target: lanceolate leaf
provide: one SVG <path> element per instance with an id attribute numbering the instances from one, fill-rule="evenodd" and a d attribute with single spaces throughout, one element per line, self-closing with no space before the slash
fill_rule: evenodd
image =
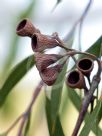
<path id="1" fill-rule="evenodd" d="M 65 64 L 62 71 L 59 75 L 56 82 L 55 83 L 52 87 L 51 98 L 51 114 L 53 122 L 57 121 L 56 120 L 56 118 L 58 114 L 60 105 L 61 99 L 62 90 L 65 78 L 66 68 L 67 70 L 67 65 Z"/>
<path id="2" fill-rule="evenodd" d="M 81 103 L 81 99 L 80 98 L 75 91 L 75 90 L 68 88 L 69 96 L 72 102 L 77 109 L 79 111 L 80 111 Z M 100 52 L 102 41 L 102 35 L 90 48 L 85 52 L 87 52 L 91 53 L 97 56 L 98 58 L 100 56 Z M 97 131 L 98 131 L 98 135 L 101 136 L 102 132 L 102 131 L 99 127 L 97 128 L 98 130 L 96 131 L 95 127 L 96 129 L 96 125 L 94 122 L 92 129 L 92 130 L 97 136 Z M 88 112 L 85 119 L 86 122 L 89 115 Z M 100 121 L 102 116 L 101 116 L 98 121 L 99 124 Z M 82 57 L 82 55 L 79 56 Z M 91 131 L 91 128 L 90 129 Z"/>
<path id="3" fill-rule="evenodd" d="M 100 112 L 102 113 L 102 101 L 99 101 L 94 110 L 92 113 L 92 114 L 89 115 L 88 119 L 87 119 L 85 124 L 79 136 L 88 136 L 90 131 L 96 122 L 97 119 Z M 102 115 L 101 114 L 101 116 L 102 116 Z M 98 136 L 99 136 L 99 135 L 98 134 Z"/>
<path id="4" fill-rule="evenodd" d="M 59 116 L 59 110 L 61 99 L 62 90 L 64 82 L 65 72 L 66 74 L 67 65 L 65 64 L 62 71 L 59 75 L 56 82 L 55 83 L 52 88 L 51 96 L 51 100 L 49 100 L 46 96 L 46 111 L 48 126 L 49 131 L 50 135 L 51 136 L 64 136 L 64 135 L 60 121 Z"/>
<path id="5" fill-rule="evenodd" d="M 51 102 L 46 96 L 46 114 L 48 127 L 50 136 L 51 136 L 52 132 L 52 125 L 51 112 Z"/>
<path id="6" fill-rule="evenodd" d="M 57 116 L 56 121 L 55 128 L 52 128 L 56 130 L 53 130 L 53 132 L 52 136 L 65 136 L 63 132 L 63 131 L 59 117 L 60 116 Z"/>
<path id="7" fill-rule="evenodd" d="M 33 66 L 35 62 L 34 57 L 34 55 L 30 55 L 32 56 L 28 57 L 21 62 L 13 68 L 13 69 L 6 80 L 0 91 L 0 106 L 4 103 L 6 98 L 11 91 L 12 89 L 22 78 Z"/>
<path id="8" fill-rule="evenodd" d="M 46 96 L 46 112 L 48 127 L 50 136 L 64 136 L 63 130 L 61 124 L 59 117 L 59 114 L 56 118 L 56 122 L 54 127 L 52 122 L 51 115 L 51 102 Z"/>
<path id="9" fill-rule="evenodd" d="M 16 56 L 18 50 L 18 46 L 19 38 L 16 34 L 17 33 L 13 33 L 11 37 L 12 37 L 10 43 L 10 50 L 9 55 L 6 60 L 6 62 L 4 68 L 4 75 L 6 70 L 8 72 L 9 69 Z M 26 9 L 26 10 L 23 11 L 23 13 L 21 13 L 18 19 L 17 18 L 17 16 L 16 19 L 13 20 L 16 20 L 17 19 L 16 24 L 12 24 L 14 25 L 12 27 L 16 29 L 15 27 L 16 27 L 18 20 L 21 20 L 23 18 L 27 18 L 31 16 L 33 12 L 33 14 L 34 14 L 33 10 L 34 11 L 33 9 L 35 8 L 35 0 L 31 0 L 31 1 Z M 15 32 L 15 30 L 12 31 Z"/>
<path id="10" fill-rule="evenodd" d="M 68 91 L 68 95 L 73 104 L 78 111 L 79 112 L 80 112 L 81 104 L 81 99 L 77 93 L 76 94 L 75 90 L 72 89 L 68 87 L 67 86 L 66 91 Z M 98 132 L 98 136 L 101 136 L 102 132 L 102 131 L 98 126 L 96 131 L 96 123 L 94 123 L 92 128 L 91 127 L 90 130 L 93 129 L 92 130 L 97 136 L 97 130 Z M 91 115 L 87 112 L 86 116 L 85 117 L 85 121 L 86 123 L 89 118 L 89 115 L 91 118 Z M 102 115 L 101 113 L 100 119 L 99 117 L 98 124 L 100 122 Z M 85 136 L 87 135 L 82 135 Z M 101 112 L 102 112 L 102 111 L 101 110 Z M 99 111 L 99 113 L 100 113 L 100 112 Z"/>
<path id="11" fill-rule="evenodd" d="M 87 52 L 91 53 L 97 56 L 98 57 L 100 57 L 100 53 L 102 41 L 102 35 L 90 48 L 85 52 Z M 102 55 L 102 54 L 101 53 L 101 55 Z"/>

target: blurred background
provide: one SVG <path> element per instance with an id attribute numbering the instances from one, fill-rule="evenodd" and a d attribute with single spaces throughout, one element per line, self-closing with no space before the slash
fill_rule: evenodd
<path id="1" fill-rule="evenodd" d="M 16 27 L 20 20 L 27 18 L 31 19 L 33 24 L 38 28 L 39 28 L 42 33 L 51 35 L 54 32 L 58 32 L 60 38 L 64 38 L 67 33 L 69 33 L 75 22 L 79 19 L 83 12 L 86 6 L 89 1 L 87 0 L 82 1 L 80 0 L 64 0 L 53 10 L 57 0 L 4 0 L 0 0 L 0 38 L 0 86 L 1 88 L 10 71 L 16 64 L 25 58 L 33 53 L 31 46 L 31 42 L 29 38 L 24 38 L 16 36 Z M 14 88 L 8 97 L 6 101 L 4 106 L 0 110 L 0 133 L 7 129 L 20 114 L 25 110 L 31 99 L 33 91 L 40 79 L 39 73 L 34 66 L 28 73 Z M 94 43 L 102 34 L 102 1 L 94 0 L 89 11 L 87 16 L 85 18 L 82 29 L 81 38 L 81 49 L 84 51 Z M 31 128 L 31 132 L 28 136 L 42 136 L 42 132 L 44 136 L 49 136 L 48 132 L 44 107 L 45 97 L 45 93 L 46 92 L 42 91 L 35 104 L 33 110 L 33 119 Z M 78 114 L 76 110 L 71 103 L 67 98 L 66 102 L 69 108 L 64 110 L 64 117 L 61 119 L 66 136 L 70 136 L 71 133 L 75 124 L 76 119 Z M 78 33 L 78 25 L 75 31 L 73 47 L 75 48 L 79 48 Z M 8 135 L 11 136 L 15 136 L 17 132 L 18 126 Z M 90 136 L 94 136 L 94 134 L 90 133 Z M 74 113 L 70 116 L 71 111 Z"/>

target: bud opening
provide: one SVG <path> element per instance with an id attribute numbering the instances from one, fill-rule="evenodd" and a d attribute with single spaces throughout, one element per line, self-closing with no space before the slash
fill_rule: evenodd
<path id="1" fill-rule="evenodd" d="M 83 74 L 79 71 L 75 70 L 72 71 L 72 73 L 71 71 L 67 77 L 66 83 L 69 87 L 73 88 L 77 88 L 81 89 L 84 88 L 85 89 L 86 88 L 85 81 Z"/>
<path id="2" fill-rule="evenodd" d="M 32 46 L 33 50 L 35 50 L 37 46 L 37 36 L 35 35 L 33 35 L 32 40 Z"/>
<path id="3" fill-rule="evenodd" d="M 77 63 L 77 67 L 84 75 L 89 76 L 92 70 L 93 70 L 93 66 L 94 66 L 93 60 L 92 60 L 88 58 L 84 58 L 80 59 Z"/>
<path id="4" fill-rule="evenodd" d="M 27 22 L 27 20 L 25 19 L 21 21 L 18 25 L 16 30 L 19 31 L 24 28 Z"/>
<path id="5" fill-rule="evenodd" d="M 79 80 L 79 73 L 76 71 L 75 71 L 71 73 L 70 74 L 68 78 L 68 82 L 72 84 L 76 84 Z"/>

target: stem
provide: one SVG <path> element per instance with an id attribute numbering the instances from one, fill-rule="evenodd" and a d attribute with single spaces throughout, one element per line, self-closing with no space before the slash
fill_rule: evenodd
<path id="1" fill-rule="evenodd" d="M 40 92 L 42 87 L 43 87 L 44 84 L 43 81 L 40 81 L 40 82 L 34 92 L 31 102 L 28 107 L 26 111 L 20 115 L 10 127 L 2 134 L 7 135 L 8 135 L 9 131 L 10 133 L 12 129 L 16 126 L 18 122 L 22 119 L 22 120 L 18 134 L 18 136 L 22 136 L 23 127 L 24 127 L 26 120 L 27 120 L 30 113 L 32 109 L 32 107 L 36 99 Z"/>
<path id="2" fill-rule="evenodd" d="M 81 125 L 87 112 L 88 107 L 93 96 L 93 94 L 98 85 L 100 81 L 100 80 L 97 79 L 97 75 L 96 77 L 95 75 L 92 81 L 91 87 L 88 94 L 86 95 L 83 101 L 80 113 L 79 114 L 79 115 L 76 125 L 72 134 L 72 136 L 77 136 L 78 133 Z"/>
<path id="3" fill-rule="evenodd" d="M 89 2 L 86 7 L 80 18 L 77 20 L 71 29 L 71 31 L 67 34 L 63 40 L 65 42 L 67 42 L 69 39 L 70 35 L 72 35 L 72 33 L 73 33 L 75 29 L 78 24 L 78 23 L 83 22 L 84 17 L 86 16 L 89 10 L 92 3 L 92 0 L 89 0 Z"/>
<path id="4" fill-rule="evenodd" d="M 40 92 L 43 85 L 44 85 L 43 81 L 40 81 L 40 82 L 34 92 L 31 103 L 30 104 L 25 112 L 20 126 L 19 131 L 17 136 L 22 136 L 23 129 L 26 121 L 32 109 L 32 107 L 36 99 Z"/>
<path id="5" fill-rule="evenodd" d="M 80 111 L 78 119 L 74 130 L 72 134 L 72 136 L 77 136 L 78 133 L 81 125 L 87 112 L 88 107 L 92 99 L 93 95 L 93 94 L 98 86 L 99 82 L 100 82 L 101 68 L 101 61 L 94 55 L 86 52 L 74 51 L 70 51 L 69 53 L 68 51 L 66 55 L 70 55 L 70 56 L 78 54 L 81 54 L 86 55 L 97 61 L 98 65 L 98 69 L 97 73 L 93 78 L 90 88 L 89 92 L 87 94 L 84 99 L 83 103 L 82 104 L 81 111 Z"/>
<path id="6" fill-rule="evenodd" d="M 15 121 L 8 129 L 8 130 L 3 133 L 6 135 L 16 126 L 16 125 L 22 118 L 24 115 L 25 114 L 21 114 Z"/>

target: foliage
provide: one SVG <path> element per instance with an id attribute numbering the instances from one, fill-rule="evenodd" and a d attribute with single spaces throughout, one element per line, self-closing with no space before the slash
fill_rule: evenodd
<path id="1" fill-rule="evenodd" d="M 69 67 L 69 65 L 65 64 L 63 68 L 63 69 L 58 76 L 56 81 L 52 87 L 51 90 L 51 99 L 49 99 L 46 95 L 45 106 L 46 117 L 49 133 L 50 136 L 65 136 L 65 133 L 63 128 L 63 124 L 61 122 L 61 118 L 59 117 L 64 116 L 64 113 L 63 112 L 61 116 L 59 112 L 61 104 L 62 98 L 63 88 L 68 94 L 69 95 L 65 98 L 70 100 L 79 113 L 80 113 L 81 97 L 75 90 L 68 87 L 64 87 L 65 76 L 67 71 L 67 67 Z M 35 64 L 35 59 L 34 55 L 30 55 L 30 56 L 26 58 L 19 63 L 13 68 L 12 69 L 8 75 L 8 76 L 3 85 L 0 89 L 0 106 L 3 106 L 8 96 L 16 85 L 20 82 L 20 81 L 31 69 Z M 96 104 L 92 113 L 87 112 L 87 113 L 84 119 L 85 124 L 83 126 L 79 134 L 79 136 L 85 136 L 89 135 L 90 131 L 93 131 L 94 135 L 95 134 L 96 136 L 98 131 L 98 136 L 101 136 L 102 132 L 102 131 L 99 125 L 100 122 L 102 117 L 101 112 L 102 114 L 102 100 L 100 99 L 99 99 Z M 27 110 L 28 112 L 29 110 L 28 115 L 24 114 L 23 115 L 26 119 L 25 123 L 24 125 L 22 121 L 21 127 L 22 127 L 24 136 L 28 136 L 30 128 L 31 122 L 32 106 L 34 103 L 36 98 L 39 94 L 42 86 L 45 84 L 41 83 L 41 86 L 36 89 L 37 91 L 34 95 L 30 105 Z M 101 50 L 102 40 L 102 36 L 85 52 L 93 54 L 98 58 L 101 57 L 102 53 Z M 7 60 L 6 67 L 9 66 L 7 67 L 11 66 L 12 63 L 14 58 L 11 57 L 16 55 L 16 47 L 13 47 L 10 54 L 9 58 Z M 33 8 L 32 4 L 28 7 L 27 11 L 22 14 L 21 17 L 21 19 L 23 15 L 25 17 L 31 15 Z M 18 44 L 18 39 L 15 35 L 11 45 L 11 47 L 14 43 Z M 12 128 L 15 126 L 22 117 L 22 115 L 20 118 L 18 118 L 16 123 L 14 123 Z M 8 130 L 6 134 L 6 132 L 0 135 L 1 136 L 7 136 L 8 134 Z M 62 0 L 57 0 L 57 4 L 59 4 L 61 1 Z M 79 58 L 82 58 L 83 56 L 84 55 L 79 55 Z M 73 34 L 68 40 L 72 39 Z M 69 45 L 70 47 L 73 45 Z M 66 107 L 65 107 L 66 109 L 68 108 Z"/>

